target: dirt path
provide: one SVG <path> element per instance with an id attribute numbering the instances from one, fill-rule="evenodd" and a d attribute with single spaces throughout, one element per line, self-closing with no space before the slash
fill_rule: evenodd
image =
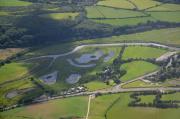
<path id="1" fill-rule="evenodd" d="M 90 108 L 90 106 L 92 95 L 89 95 L 88 105 L 86 117 L 85 119 L 88 119 Z"/>

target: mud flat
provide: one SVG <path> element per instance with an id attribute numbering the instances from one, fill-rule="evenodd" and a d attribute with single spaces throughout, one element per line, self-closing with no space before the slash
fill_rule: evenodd
<path id="1" fill-rule="evenodd" d="M 76 64 L 76 63 L 71 60 L 73 59 L 67 59 L 68 62 L 73 66 L 83 68 L 93 67 L 97 65 L 93 63 L 94 64 Z"/>
<path id="2" fill-rule="evenodd" d="M 52 85 L 50 84 L 55 84 L 57 79 L 58 73 L 58 71 L 55 71 L 51 73 L 40 77 L 40 81 L 41 79 L 45 84 Z"/>
<path id="3" fill-rule="evenodd" d="M 110 51 L 108 55 L 105 57 L 104 58 L 104 62 L 108 62 L 111 58 L 114 58 L 112 57 L 116 54 L 112 51 Z"/>
<path id="4" fill-rule="evenodd" d="M 67 83 L 70 84 L 74 84 L 78 82 L 80 80 L 81 76 L 80 74 L 71 74 L 66 80 Z"/>
<path id="5" fill-rule="evenodd" d="M 90 63 L 88 62 L 99 60 L 99 58 L 103 56 L 105 54 L 101 51 L 98 51 L 92 54 L 84 54 L 80 57 L 75 59 L 78 63 L 83 64 Z"/>

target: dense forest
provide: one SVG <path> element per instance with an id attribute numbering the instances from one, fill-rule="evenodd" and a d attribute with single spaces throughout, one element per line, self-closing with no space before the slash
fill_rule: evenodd
<path id="1" fill-rule="evenodd" d="M 86 14 L 84 6 L 80 6 L 73 2 L 78 2 L 80 1 L 73 1 L 71 7 L 59 3 L 64 2 L 72 2 L 72 1 L 63 0 L 23 0 L 28 1 L 36 3 L 39 2 L 43 4 L 34 4 L 28 7 L 29 8 L 23 7 L 11 7 L 13 8 L 6 7 L 2 7 L 3 10 L 16 11 L 20 10 L 24 11 L 26 15 L 15 13 L 11 16 L 0 16 L 1 23 L 0 28 L 0 48 L 19 47 L 33 47 L 41 45 L 45 45 L 50 43 L 63 42 L 68 42 L 74 40 L 79 40 L 99 38 L 106 37 L 114 35 L 118 35 L 127 34 L 145 31 L 155 29 L 176 27 L 180 26 L 180 23 L 167 22 L 159 21 L 148 21 L 145 23 L 140 23 L 136 25 L 130 26 L 127 25 L 123 26 L 113 26 L 106 24 L 102 24 L 94 22 L 86 18 Z M 47 14 L 52 12 L 50 11 L 43 11 L 43 7 L 48 7 L 52 8 L 57 7 L 62 9 L 57 13 L 72 12 L 77 12 L 80 14 L 73 20 L 54 20 L 39 16 L 42 14 Z M 96 3 L 96 0 L 92 0 L 92 3 Z M 48 2 L 56 2 L 53 5 Z M 3 22 L 7 22 L 7 24 L 3 24 Z M 58 5 L 56 3 L 58 1 Z M 178 1 L 180 0 L 175 0 Z"/>

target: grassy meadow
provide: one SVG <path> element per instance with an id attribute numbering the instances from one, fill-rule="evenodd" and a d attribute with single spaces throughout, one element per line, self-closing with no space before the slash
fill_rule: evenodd
<path id="1" fill-rule="evenodd" d="M 118 19 L 102 19 L 104 20 L 98 19 L 93 19 L 93 21 L 98 23 L 105 24 L 109 24 L 115 26 L 128 26 L 128 25 L 132 26 L 137 25 L 141 23 L 147 23 L 149 21 L 157 21 L 151 17 L 144 17 L 142 18 L 132 18 Z"/>
<path id="2" fill-rule="evenodd" d="M 180 22 L 179 15 L 179 10 L 180 8 L 178 4 L 162 3 L 157 1 L 151 0 L 123 0 L 119 1 L 115 0 L 102 0 L 104 1 L 99 1 L 96 6 L 87 7 L 86 9 L 87 13 L 87 17 L 93 21 L 99 23 L 105 24 L 109 24 L 115 26 L 132 26 L 140 24 L 149 22 L 150 21 L 156 22 L 157 21 L 161 21 L 178 23 Z"/>
<path id="3" fill-rule="evenodd" d="M 127 72 L 124 76 L 122 76 L 120 80 L 125 81 L 131 80 L 146 74 L 149 73 L 150 73 L 158 69 L 158 66 L 155 65 L 147 62 L 141 61 L 134 61 L 130 63 L 123 64 L 121 68 L 125 69 Z"/>
<path id="4" fill-rule="evenodd" d="M 1 83 L 14 80 L 22 77 L 22 76 L 27 74 L 33 66 L 32 64 L 24 63 L 9 63 L 11 64 L 7 64 L 1 67 L 0 70 L 0 83 Z"/>
<path id="5" fill-rule="evenodd" d="M 139 46 L 133 46 L 131 47 L 132 46 L 126 48 L 124 53 L 123 54 L 123 59 L 134 58 L 145 58 L 143 59 L 152 58 L 157 58 L 164 54 L 165 52 L 166 54 L 166 50 L 158 48 L 149 47 Z"/>
<path id="6" fill-rule="evenodd" d="M 120 8 L 124 9 L 122 8 L 127 9 L 133 9 L 136 7 L 128 1 L 126 0 L 120 0 L 122 1 L 116 0 L 102 0 L 98 2 L 97 5 L 105 6 L 109 7 Z"/>
<path id="7" fill-rule="evenodd" d="M 158 87 L 163 85 L 157 83 L 156 84 L 152 83 L 147 83 L 143 81 L 139 80 L 136 81 L 123 85 L 122 88 L 131 88 L 144 87 Z"/>
<path id="8" fill-rule="evenodd" d="M 180 115 L 179 116 L 180 109 L 163 109 L 153 108 L 145 107 L 147 108 L 141 107 L 128 107 L 128 104 L 132 99 L 129 98 L 130 93 L 119 93 L 121 94 L 116 94 L 106 95 L 100 96 L 94 99 L 92 99 L 90 113 L 89 119 L 104 119 L 106 113 L 106 118 L 109 119 L 117 119 L 117 117 L 121 117 L 127 119 L 145 119 L 143 118 L 152 119 L 178 119 Z M 150 101 L 151 102 L 153 98 L 153 96 L 149 97 L 151 98 L 143 97 L 143 101 L 148 102 Z"/>
<path id="9" fill-rule="evenodd" d="M 87 111 L 88 97 L 84 96 L 80 97 L 73 97 L 61 99 L 54 100 L 43 103 L 37 104 L 32 105 L 18 108 L 8 111 L 2 113 L 1 116 L 2 117 L 5 119 L 24 119 L 24 117 L 29 118 L 38 119 L 42 118 L 43 119 L 58 119 L 64 117 L 75 117 L 84 118 L 86 114 Z"/>
<path id="10" fill-rule="evenodd" d="M 46 14 L 42 14 L 41 17 L 48 18 L 55 20 L 63 20 L 67 19 L 74 20 L 75 18 L 76 17 L 80 14 L 78 13 L 71 13 L 65 12 L 67 13 L 54 13 Z"/>
<path id="11" fill-rule="evenodd" d="M 0 6 L 3 7 L 8 7 L 21 6 L 28 6 L 32 4 L 33 3 L 19 0 L 0 0 Z"/>
<path id="12" fill-rule="evenodd" d="M 94 18 L 92 19 L 99 18 L 105 18 L 109 19 L 116 18 L 122 18 L 133 17 L 144 16 L 146 15 L 141 12 L 128 10 L 122 9 L 118 9 L 106 7 L 100 6 L 91 6 L 86 8 L 87 13 L 87 17 L 90 18 Z"/>

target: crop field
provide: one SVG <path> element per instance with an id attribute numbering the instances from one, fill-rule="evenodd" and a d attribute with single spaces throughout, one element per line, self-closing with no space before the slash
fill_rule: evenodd
<path id="1" fill-rule="evenodd" d="M 27 6 L 33 4 L 31 2 L 27 2 L 19 0 L 0 0 L 0 6 L 4 6 L 2 7 L 6 6 L 4 7 L 9 6 Z"/>
<path id="2" fill-rule="evenodd" d="M 131 80 L 143 75 L 154 71 L 158 69 L 158 66 L 155 65 L 147 62 L 141 61 L 134 61 L 134 62 L 123 64 L 122 67 L 124 69 L 128 72 L 122 77 L 121 78 L 122 81 L 126 81 Z"/>
<path id="3" fill-rule="evenodd" d="M 124 18 L 131 17 L 146 16 L 142 13 L 137 11 L 126 10 L 122 9 L 118 9 L 106 7 L 100 6 L 91 6 L 86 8 L 88 14 L 87 15 L 88 18 L 108 18 L 106 19 L 111 18 Z"/>
<path id="4" fill-rule="evenodd" d="M 28 118 L 39 119 L 41 118 L 46 119 L 54 119 L 72 117 L 84 118 L 86 114 L 88 101 L 88 97 L 84 96 L 82 97 L 76 97 L 60 99 L 54 100 L 47 102 L 39 104 L 36 104 L 29 106 L 17 108 L 16 109 L 4 112 L 1 115 L 1 117 L 4 117 L 4 119 L 24 119 L 24 117 Z"/>
<path id="5" fill-rule="evenodd" d="M 180 109 L 163 109 L 144 107 L 128 107 L 128 104 L 130 100 L 129 93 L 120 93 L 122 94 L 118 94 L 106 95 L 100 96 L 92 100 L 90 114 L 89 119 L 101 119 L 105 118 L 104 116 L 106 113 L 106 118 L 109 119 L 116 119 L 116 117 L 121 117 L 127 119 L 145 119 L 143 118 L 152 119 L 178 119 L 179 117 L 179 115 Z M 148 98 L 149 99 L 144 101 L 153 101 Z M 114 102 L 116 103 L 113 103 Z"/>
<path id="6" fill-rule="evenodd" d="M 51 13 L 49 14 L 45 14 L 41 15 L 41 17 L 50 18 L 54 20 L 58 20 L 69 19 L 74 20 L 77 15 L 78 17 L 79 13 Z"/>
<path id="7" fill-rule="evenodd" d="M 145 58 L 143 59 L 150 58 L 157 58 L 164 54 L 165 52 L 166 54 L 166 50 L 158 48 L 149 47 L 139 46 L 131 46 L 133 47 L 128 47 L 126 48 L 124 53 L 123 54 L 123 59 L 134 58 Z"/>

